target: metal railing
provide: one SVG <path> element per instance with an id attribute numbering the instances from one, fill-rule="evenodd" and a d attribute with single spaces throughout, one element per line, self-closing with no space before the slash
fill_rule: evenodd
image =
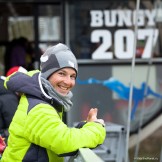
<path id="1" fill-rule="evenodd" d="M 80 148 L 78 152 L 77 156 L 74 156 L 69 159 L 68 162 L 105 162 L 91 150 L 88 148 Z"/>

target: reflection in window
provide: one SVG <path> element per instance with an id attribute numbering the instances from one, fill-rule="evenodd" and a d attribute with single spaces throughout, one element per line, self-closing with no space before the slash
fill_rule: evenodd
<path id="1" fill-rule="evenodd" d="M 33 36 L 34 38 L 34 32 L 33 21 L 33 17 L 24 17 L 20 16 L 22 17 L 9 17 L 8 22 L 9 23 L 8 28 L 9 36 L 9 40 L 14 40 L 12 39 L 20 37 L 22 36 L 28 38 L 28 40 L 32 41 L 34 40 Z"/>
<path id="2" fill-rule="evenodd" d="M 39 17 L 39 33 L 40 41 L 58 41 L 60 38 L 60 18 L 59 16 L 56 16 L 52 17 Z"/>

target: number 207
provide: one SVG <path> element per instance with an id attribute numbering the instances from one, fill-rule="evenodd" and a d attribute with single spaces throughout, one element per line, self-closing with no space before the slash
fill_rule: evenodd
<path id="1" fill-rule="evenodd" d="M 134 47 L 134 37 L 136 36 L 134 32 L 135 31 L 133 31 L 129 29 L 119 29 L 121 30 L 117 30 L 114 34 L 114 54 L 116 58 L 121 59 L 130 59 L 133 57 Z M 110 51 L 110 48 L 112 48 L 112 43 L 113 41 L 111 32 L 107 30 L 93 30 L 91 34 L 91 42 L 94 43 L 100 43 L 100 39 L 102 39 L 102 42 L 92 54 L 92 59 L 113 59 L 113 52 Z M 137 40 L 141 40 L 145 41 L 144 52 L 143 50 L 142 58 L 150 58 L 152 55 L 152 51 L 156 44 L 159 33 L 158 29 L 139 29 L 137 33 Z"/>

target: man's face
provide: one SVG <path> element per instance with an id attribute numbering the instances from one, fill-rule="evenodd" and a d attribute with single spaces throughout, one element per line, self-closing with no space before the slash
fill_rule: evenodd
<path id="1" fill-rule="evenodd" d="M 48 79 L 51 84 L 57 92 L 64 96 L 68 94 L 70 90 L 74 87 L 76 78 L 76 71 L 74 69 L 70 68 L 65 68 L 61 69 L 53 73 L 49 78 L 50 79 Z"/>

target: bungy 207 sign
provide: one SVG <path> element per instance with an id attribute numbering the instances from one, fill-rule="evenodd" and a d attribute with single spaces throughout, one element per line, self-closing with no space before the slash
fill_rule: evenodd
<path id="1" fill-rule="evenodd" d="M 152 55 L 152 50 L 156 43 L 159 35 L 159 30 L 155 27 L 156 23 L 155 21 L 156 15 L 156 11 L 154 10 L 149 10 L 145 9 L 147 10 L 139 10 L 138 12 L 138 16 L 136 13 L 136 9 L 135 11 L 131 10 L 91 10 L 90 13 L 91 18 L 90 25 L 91 29 L 95 28 L 93 29 L 91 33 L 91 38 L 90 38 L 92 43 L 101 43 L 93 53 L 92 55 L 92 59 L 112 59 L 115 57 L 119 59 L 131 59 L 133 56 L 134 42 L 135 38 L 140 41 L 144 41 L 145 43 L 144 49 L 143 53 L 141 57 L 144 58 L 150 58 Z M 130 28 L 134 27 L 136 22 L 138 26 L 137 35 L 136 35 L 134 30 Z M 109 30 L 105 29 L 107 27 L 109 28 L 113 28 L 118 29 L 113 32 L 113 33 Z M 109 50 L 113 48 L 113 52 Z M 99 41 L 102 39 L 102 42 Z M 100 29 L 103 28 L 104 26 L 104 29 Z M 123 29 L 120 28 L 125 28 Z M 137 20 L 136 19 L 137 16 Z"/>

